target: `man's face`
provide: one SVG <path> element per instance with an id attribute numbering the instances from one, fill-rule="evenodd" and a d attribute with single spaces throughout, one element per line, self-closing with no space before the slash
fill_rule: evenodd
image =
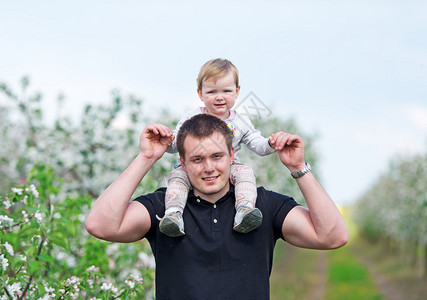
<path id="1" fill-rule="evenodd" d="M 228 118 L 230 109 L 233 107 L 238 96 L 239 95 L 240 87 L 237 87 L 234 78 L 233 73 L 229 72 L 225 77 L 219 78 L 216 82 L 210 81 L 203 81 L 202 86 L 202 91 L 198 90 L 199 97 L 204 103 L 207 109 L 207 113 L 215 116 L 223 120 Z"/>
<path id="2" fill-rule="evenodd" d="M 182 166 L 187 173 L 194 190 L 194 194 L 202 198 L 207 201 L 214 203 L 227 193 L 229 189 L 230 167 L 233 161 L 234 153 L 234 148 L 229 154 L 226 144 L 225 139 L 219 132 L 214 132 L 211 136 L 200 138 L 190 135 L 187 136 L 184 141 L 185 158 L 180 158 Z"/>

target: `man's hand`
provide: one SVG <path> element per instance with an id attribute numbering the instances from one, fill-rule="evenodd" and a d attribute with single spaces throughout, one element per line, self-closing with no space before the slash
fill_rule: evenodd
<path id="1" fill-rule="evenodd" d="M 296 172 L 301 170 L 305 167 L 304 152 L 304 143 L 298 135 L 286 133 L 282 131 L 272 134 L 269 138 L 269 142 L 272 147 L 276 150 L 282 163 L 292 172 Z"/>
<path id="2" fill-rule="evenodd" d="M 144 157 L 148 159 L 152 159 L 156 160 L 160 159 L 174 139 L 173 133 L 167 126 L 160 124 L 151 124 L 146 126 L 140 136 L 140 154 Z"/>

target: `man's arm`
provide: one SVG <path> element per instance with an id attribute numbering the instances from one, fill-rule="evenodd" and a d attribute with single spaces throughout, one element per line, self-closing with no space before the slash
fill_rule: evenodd
<path id="1" fill-rule="evenodd" d="M 309 172 L 296 180 L 301 190 L 308 207 L 308 209 L 299 206 L 292 209 L 288 214 L 283 222 L 282 231 L 283 235 L 288 242 L 296 246 L 307 248 L 320 249 L 331 249 L 340 247 L 346 244 L 348 240 L 348 231 L 340 212 L 332 200 L 315 178 L 313 174 Z M 301 138 L 297 135 L 293 135 L 282 132 L 278 132 L 270 137 L 270 142 L 275 148 L 283 164 L 292 172 L 297 172 L 301 170 L 305 167 L 304 154 L 304 144 Z"/>
<path id="2" fill-rule="evenodd" d="M 140 182 L 157 160 L 161 158 L 172 141 L 173 137 L 172 132 L 166 126 L 159 124 L 152 124 L 145 127 L 140 137 L 140 150 L 138 155 L 127 168 L 100 196 L 93 205 L 86 221 L 85 225 L 87 230 L 91 235 L 104 240 L 116 242 L 132 242 L 138 240 L 146 234 L 151 226 L 151 222 L 149 214 L 146 208 L 139 203 L 133 202 L 129 202 L 132 196 Z"/>

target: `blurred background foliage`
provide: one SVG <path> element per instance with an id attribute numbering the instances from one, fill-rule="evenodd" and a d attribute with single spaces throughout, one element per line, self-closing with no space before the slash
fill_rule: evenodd
<path id="1" fill-rule="evenodd" d="M 19 92 L 12 90 L 7 84 L 0 82 L 0 195 L 6 195 L 13 187 L 22 183 L 23 178 L 28 178 L 31 170 L 40 170 L 34 166 L 47 166 L 60 181 L 58 191 L 50 192 L 53 198 L 65 208 L 72 209 L 74 199 L 79 199 L 81 207 L 76 213 L 79 221 L 74 223 L 76 227 L 66 245 L 74 244 L 68 255 L 72 256 L 80 270 L 95 263 L 114 276 L 123 278 L 126 268 L 132 268 L 124 261 L 129 261 L 136 265 L 138 260 L 144 259 L 145 263 L 138 264 L 151 272 L 153 266 L 146 262 L 152 259 L 148 245 L 143 242 L 132 245 L 115 245 L 98 241 L 86 234 L 82 222 L 87 214 L 92 202 L 125 168 L 138 153 L 140 133 L 146 124 L 159 121 L 173 129 L 181 116 L 175 116 L 168 108 L 158 112 L 146 111 L 141 97 L 115 90 L 111 91 L 111 98 L 101 105 L 86 104 L 79 119 L 72 119 L 62 110 L 66 97 L 58 94 L 56 105 L 57 114 L 52 123 L 48 124 L 45 119 L 42 93 L 29 91 L 30 79 L 25 77 L 21 79 Z M 384 242 L 390 250 L 401 252 L 413 266 L 423 264 L 422 274 L 427 277 L 427 155 L 425 153 L 407 157 L 397 156 L 390 163 L 390 167 L 373 182 L 370 189 L 360 196 L 349 209 L 359 235 L 372 243 Z M 252 166 L 257 176 L 257 183 L 269 189 L 292 196 L 303 205 L 304 200 L 295 182 L 289 175 L 289 171 L 281 165 L 277 155 L 259 157 L 243 147 L 239 156 L 242 161 Z M 273 114 L 267 118 L 252 118 L 254 125 L 265 136 L 280 130 L 300 134 L 306 145 L 306 157 L 321 182 L 316 166 L 320 157 L 316 150 L 316 135 L 302 132 L 294 120 L 282 118 Z M 167 184 L 167 178 L 178 155 L 165 154 L 145 177 L 136 191 L 135 196 L 152 191 Z M 152 279 L 148 279 L 146 287 L 147 295 L 152 288 Z M 41 184 L 44 178 L 31 175 Z M 98 256 L 102 252 L 107 256 Z"/>

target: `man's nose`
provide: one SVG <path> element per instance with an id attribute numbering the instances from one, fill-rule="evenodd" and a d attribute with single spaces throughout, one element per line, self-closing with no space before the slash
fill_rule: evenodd
<path id="1" fill-rule="evenodd" d="M 208 159 L 205 161 L 204 170 L 206 173 L 210 173 L 214 171 L 215 167 L 214 169 L 214 162 L 211 160 Z"/>

